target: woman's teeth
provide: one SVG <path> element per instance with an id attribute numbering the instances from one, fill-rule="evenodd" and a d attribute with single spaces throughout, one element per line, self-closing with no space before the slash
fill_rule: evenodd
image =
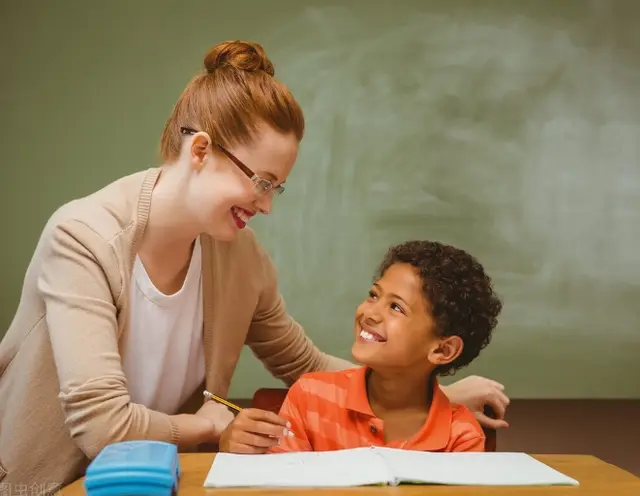
<path id="1" fill-rule="evenodd" d="M 237 217 L 244 222 L 248 222 L 249 218 L 250 218 L 243 209 L 240 209 L 236 207 L 232 207 L 232 211 L 236 217 Z"/>

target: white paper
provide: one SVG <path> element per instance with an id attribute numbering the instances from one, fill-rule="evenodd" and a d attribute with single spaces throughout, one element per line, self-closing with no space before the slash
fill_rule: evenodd
<path id="1" fill-rule="evenodd" d="M 438 453 L 411 451 L 377 447 L 325 452 L 305 452 L 261 455 L 244 455 L 221 453 L 217 455 L 204 483 L 204 487 L 347 487 L 382 484 L 393 485 L 404 483 L 425 484 L 490 486 L 525 486 L 578 485 L 578 481 L 566 476 L 528 455 L 521 453 Z"/>
<path id="2" fill-rule="evenodd" d="M 254 455 L 246 455 L 218 453 L 204 483 L 204 487 L 343 487 L 393 483 L 393 479 L 382 457 L 367 447 L 358 449 L 324 452 L 306 452 Z"/>
<path id="3" fill-rule="evenodd" d="M 401 482 L 429 484 L 490 486 L 519 486 L 578 485 L 578 481 L 563 474 L 524 453 L 490 452 L 432 453 L 383 448 L 375 448 L 385 460 L 391 473 Z"/>

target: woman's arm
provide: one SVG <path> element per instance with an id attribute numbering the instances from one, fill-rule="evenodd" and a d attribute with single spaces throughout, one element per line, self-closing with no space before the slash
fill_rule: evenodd
<path id="1" fill-rule="evenodd" d="M 212 436 L 213 423 L 206 418 L 180 415 L 170 416 L 131 402 L 118 348 L 116 308 L 115 301 L 126 296 L 121 294 L 122 284 L 118 271 L 106 269 L 118 266 L 112 248 L 98 233 L 79 221 L 69 221 L 54 228 L 43 254 L 38 286 L 45 303 L 46 321 L 60 387 L 59 397 L 67 426 L 73 439 L 89 458 L 93 458 L 108 444 L 125 440 L 150 439 L 169 442 L 183 446 L 197 444 Z"/>
<path id="2" fill-rule="evenodd" d="M 296 381 L 301 375 L 308 372 L 326 370 L 339 370 L 355 367 L 351 362 L 321 352 L 306 335 L 302 328 L 287 312 L 284 301 L 278 289 L 276 270 L 269 256 L 254 239 L 262 264 L 263 274 L 263 287 L 255 314 L 248 333 L 246 343 L 274 376 L 289 385 Z"/>
<path id="3" fill-rule="evenodd" d="M 440 386 L 452 403 L 464 405 L 473 413 L 480 424 L 491 429 L 505 428 L 509 425 L 504 419 L 506 411 L 510 401 L 504 391 L 504 386 L 497 382 L 483 377 L 475 376 L 469 376 L 458 381 L 448 386 Z M 483 410 L 486 405 L 490 406 L 495 414 L 495 418 L 491 418 L 486 415 Z"/>

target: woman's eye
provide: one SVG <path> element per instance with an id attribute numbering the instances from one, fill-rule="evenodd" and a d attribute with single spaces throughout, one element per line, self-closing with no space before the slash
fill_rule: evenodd
<path id="1" fill-rule="evenodd" d="M 392 303 L 391 306 L 392 309 L 399 312 L 404 313 L 403 309 L 397 304 L 396 303 Z"/>
<path id="2" fill-rule="evenodd" d="M 373 291 L 369 291 L 368 295 L 370 299 L 371 298 L 374 299 L 378 296 Z"/>
<path id="3" fill-rule="evenodd" d="M 265 180 L 264 180 L 260 182 L 259 190 L 263 193 L 269 192 L 273 187 L 272 183 L 269 182 Z"/>

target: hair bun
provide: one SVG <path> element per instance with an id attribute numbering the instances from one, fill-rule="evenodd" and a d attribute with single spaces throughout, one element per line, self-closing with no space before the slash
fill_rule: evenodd
<path id="1" fill-rule="evenodd" d="M 275 74 L 274 66 L 268 58 L 264 50 L 260 44 L 244 41 L 237 40 L 224 42 L 216 45 L 206 54 L 204 61 L 204 67 L 209 74 L 224 67 L 231 67 L 237 70 L 252 72 L 263 71 L 272 76 Z"/>

